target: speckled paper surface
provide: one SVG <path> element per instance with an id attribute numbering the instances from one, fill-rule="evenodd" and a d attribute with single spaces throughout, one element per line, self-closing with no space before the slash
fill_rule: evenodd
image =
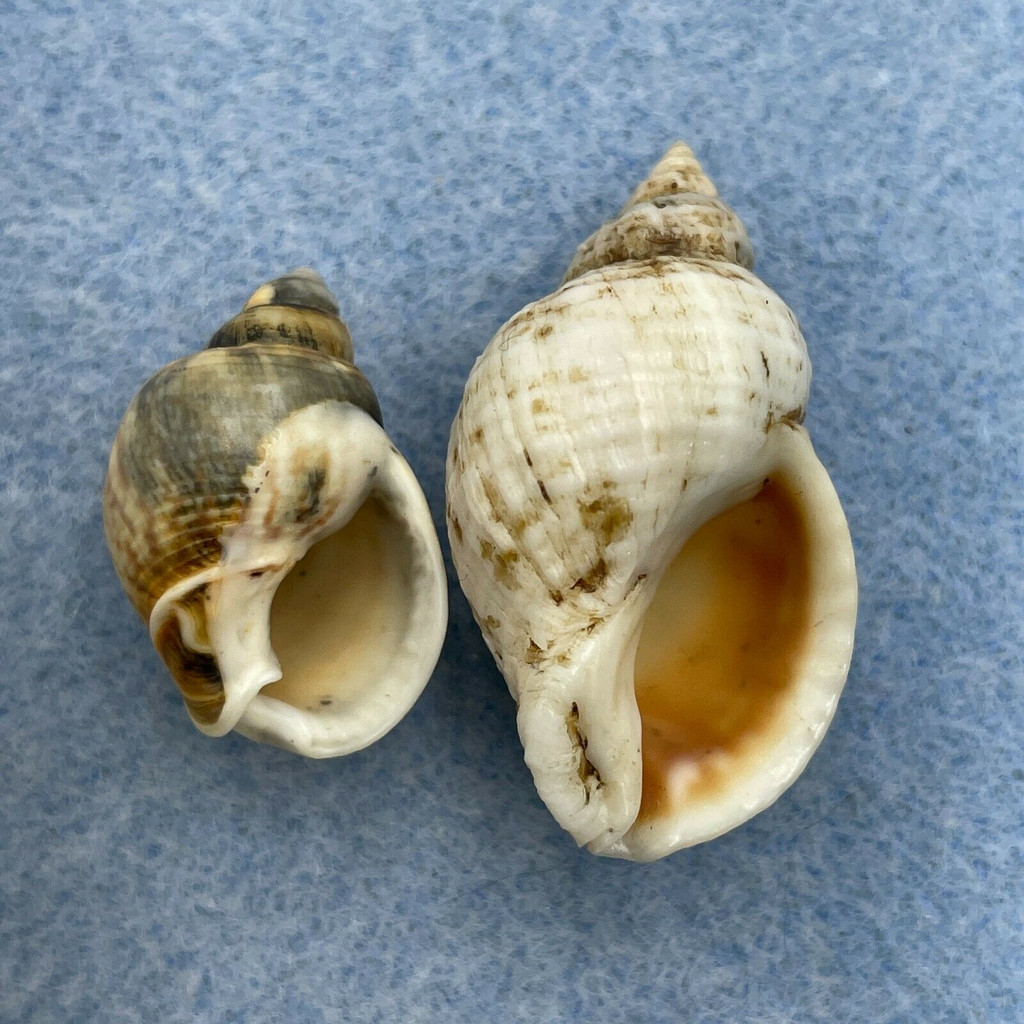
<path id="1" fill-rule="evenodd" d="M 282 4 L 54 3 L 0 2 L 0 269 L 5 299 L 0 328 L 0 1021 L 13 1022 L 645 1021 L 650 1022 L 1009 1022 L 1024 1019 L 1022 556 L 1024 89 L 1021 9 L 1012 3 L 694 3 Z M 193 728 L 113 573 L 102 539 L 98 496 L 112 433 L 132 393 L 157 366 L 198 349 L 261 280 L 302 262 L 317 265 L 336 292 L 393 437 L 419 475 L 440 526 L 446 434 L 471 364 L 498 326 L 526 302 L 553 289 L 576 244 L 615 211 L 666 144 L 686 137 L 751 231 L 762 276 L 798 313 L 816 368 L 808 426 L 851 517 L 862 589 L 857 653 L 834 726 L 803 777 L 771 809 L 721 840 L 643 867 L 577 852 L 536 797 L 515 732 L 513 705 L 451 577 L 451 630 L 433 681 L 406 720 L 378 745 L 346 759 L 312 763 L 234 736 L 213 742 Z"/>

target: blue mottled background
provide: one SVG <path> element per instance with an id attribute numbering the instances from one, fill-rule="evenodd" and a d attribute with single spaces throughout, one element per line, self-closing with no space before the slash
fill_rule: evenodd
<path id="1" fill-rule="evenodd" d="M 743 0 L 442 3 L 198 3 L 0 0 L 0 675 L 0 1021 L 13 1022 L 641 1021 L 646 1022 L 1016 1022 L 1024 1019 L 1024 762 L 1022 509 L 1024 16 L 1013 1 L 746 4 Z M 136 387 L 161 364 L 197 349 L 262 280 L 299 263 L 315 263 L 335 289 L 393 436 L 419 474 L 440 526 L 446 433 L 474 358 L 508 315 L 553 288 L 576 244 L 614 211 L 668 142 L 686 137 L 752 231 L 762 277 L 786 298 L 803 323 L 817 373 L 808 425 L 850 514 L 863 592 L 854 667 L 833 728 L 806 773 L 772 809 L 720 840 L 648 866 L 603 861 L 578 851 L 537 799 L 515 735 L 513 707 L 453 581 L 450 636 L 432 683 L 410 716 L 378 745 L 346 759 L 313 763 L 233 737 L 211 742 L 193 728 L 113 573 L 101 535 L 98 495 L 115 426 Z"/>

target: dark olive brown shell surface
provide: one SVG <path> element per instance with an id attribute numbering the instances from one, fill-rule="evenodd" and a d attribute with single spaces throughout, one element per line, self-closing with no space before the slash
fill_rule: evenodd
<path id="1" fill-rule="evenodd" d="M 164 367 L 142 387 L 125 414 L 112 449 L 103 501 L 105 531 L 117 570 L 135 607 L 147 621 L 156 601 L 171 585 L 220 560 L 220 535 L 226 526 L 236 523 L 247 499 L 246 470 L 258 463 L 261 445 L 280 422 L 297 409 L 333 400 L 358 406 L 380 423 L 380 409 L 369 382 L 356 367 L 310 349 L 286 345 L 249 345 L 204 351 Z"/>

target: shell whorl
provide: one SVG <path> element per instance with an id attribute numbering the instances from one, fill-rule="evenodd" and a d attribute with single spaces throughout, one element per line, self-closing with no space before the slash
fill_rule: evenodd
<path id="1" fill-rule="evenodd" d="M 286 344 L 316 350 L 347 363 L 352 363 L 354 354 L 351 336 L 346 325 L 340 318 L 337 302 L 320 275 L 310 267 L 300 267 L 257 288 L 247 301 L 241 312 L 222 326 L 209 341 L 207 348 L 226 348 L 249 344 Z"/>
<path id="2" fill-rule="evenodd" d="M 582 244 L 561 288 L 517 312 L 499 331 L 473 369 L 452 431 L 448 475 L 449 514 L 455 560 L 483 558 L 486 572 L 466 575 L 463 585 L 484 626 L 485 636 L 499 654 L 528 664 L 518 645 L 535 644 L 534 661 L 548 651 L 552 623 L 577 616 L 594 614 L 616 603 L 635 583 L 643 546 L 668 543 L 675 518 L 699 502 L 698 494 L 731 487 L 722 482 L 755 460 L 774 424 L 801 422 L 810 384 L 810 364 L 798 324 L 790 309 L 748 269 L 754 258 L 740 220 L 723 204 L 688 145 L 675 143 L 635 191 L 621 213 Z"/>
<path id="3" fill-rule="evenodd" d="M 617 218 L 605 224 L 580 245 L 567 271 L 563 283 L 570 281 L 594 269 L 616 263 L 644 260 L 665 256 L 702 258 L 733 263 L 750 270 L 754 263 L 754 253 L 745 229 L 737 215 L 718 198 L 717 189 L 704 172 L 689 146 L 678 141 L 668 151 L 632 195 Z"/>

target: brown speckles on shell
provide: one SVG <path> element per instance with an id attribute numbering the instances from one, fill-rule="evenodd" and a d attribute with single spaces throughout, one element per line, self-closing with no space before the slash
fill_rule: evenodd
<path id="1" fill-rule="evenodd" d="M 580 517 L 585 527 L 594 537 L 598 538 L 602 547 L 606 548 L 624 535 L 633 520 L 627 501 L 608 492 L 610 482 L 606 481 L 602 486 L 604 490 L 600 495 L 592 500 L 578 502 Z"/>
<path id="2" fill-rule="evenodd" d="M 572 585 L 572 589 L 587 594 L 591 594 L 597 591 L 604 584 L 608 574 L 608 568 L 604 557 L 599 557 L 576 582 Z"/>
<path id="3" fill-rule="evenodd" d="M 449 514 L 448 518 L 448 522 L 454 537 L 460 545 L 463 543 L 463 532 L 460 524 L 456 516 Z"/>
<path id="4" fill-rule="evenodd" d="M 634 190 L 627 203 L 625 209 L 656 197 L 684 193 L 713 197 L 718 197 L 718 191 L 711 179 L 707 176 L 692 149 L 685 142 L 677 141 L 667 150 L 640 185 Z"/>
<path id="5" fill-rule="evenodd" d="M 495 580 L 501 585 L 509 589 L 515 588 L 515 577 L 514 568 L 519 559 L 519 552 L 513 548 L 499 550 L 490 542 L 486 540 L 480 540 L 480 555 L 489 563 Z"/>
<path id="6" fill-rule="evenodd" d="M 528 643 L 524 658 L 526 665 L 536 666 L 541 662 L 543 655 L 542 648 L 531 638 Z"/>

